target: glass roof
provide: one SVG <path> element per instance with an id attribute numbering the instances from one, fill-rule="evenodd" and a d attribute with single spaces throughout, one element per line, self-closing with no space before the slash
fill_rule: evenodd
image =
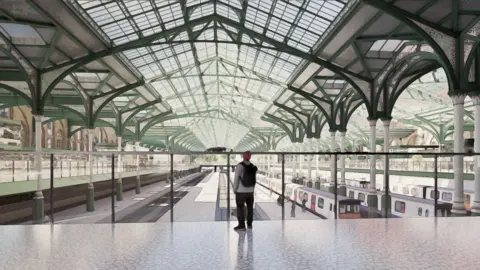
<path id="1" fill-rule="evenodd" d="M 181 1 L 153 0 L 147 1 L 139 0 L 107 1 L 67 0 L 75 6 L 82 9 L 82 13 L 114 46 L 141 39 L 174 28 L 196 22 L 175 35 L 156 39 L 153 45 L 126 51 L 123 54 L 171 108 L 174 114 L 180 115 L 191 114 L 193 118 L 184 118 L 170 124 L 187 126 L 206 147 L 222 146 L 234 148 L 252 127 L 275 127 L 259 119 L 273 102 L 286 88 L 304 62 L 295 56 L 277 51 L 263 40 L 253 40 L 250 36 L 242 34 L 241 26 L 305 52 L 313 52 L 345 6 L 345 1 L 267 1 L 263 0 L 249 1 L 243 6 L 238 0 L 195 0 Z M 198 20 L 211 15 L 216 16 L 215 20 L 199 23 Z M 234 27 L 221 21 L 230 20 L 238 23 L 240 27 Z M 119 100 L 114 103 L 128 104 L 131 100 Z M 95 88 L 94 82 L 90 89 Z M 332 80 L 332 86 L 337 84 Z M 260 46 L 244 45 L 255 44 Z"/>

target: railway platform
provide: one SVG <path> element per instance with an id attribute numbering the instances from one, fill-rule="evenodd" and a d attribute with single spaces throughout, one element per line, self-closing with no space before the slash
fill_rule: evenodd
<path id="1" fill-rule="evenodd" d="M 29 180 L 23 179 L 20 181 L 0 182 L 0 196 L 16 194 L 35 191 L 37 184 L 37 180 Z M 57 175 L 54 176 L 54 188 L 64 187 L 76 185 L 89 183 L 90 179 L 90 175 L 76 175 L 77 173 L 75 170 L 73 176 L 69 176 L 61 177 Z M 92 181 L 93 183 L 107 180 L 111 179 L 111 172 L 107 170 L 103 171 L 105 172 L 93 174 Z M 141 175 L 146 175 L 154 173 L 164 173 L 168 171 L 165 169 L 151 168 L 153 169 L 148 169 L 140 170 L 138 174 Z M 50 185 L 50 180 L 49 176 L 44 175 L 41 181 L 40 186 L 44 189 L 48 189 Z M 127 172 L 122 172 L 122 177 L 125 178 L 137 176 L 137 171 L 129 171 Z"/>

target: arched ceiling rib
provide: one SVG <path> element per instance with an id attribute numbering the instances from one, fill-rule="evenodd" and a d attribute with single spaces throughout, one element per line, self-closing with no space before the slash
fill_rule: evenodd
<path id="1" fill-rule="evenodd" d="M 305 123 L 321 115 L 326 128 L 343 128 L 349 118 L 339 115 L 339 106 L 345 106 L 355 125 L 348 128 L 353 134 L 367 129 L 366 118 L 382 108 L 382 95 L 393 94 L 392 89 L 414 81 L 397 100 L 400 105 L 407 95 L 415 98 L 415 108 L 419 110 L 433 109 L 448 104 L 448 99 L 437 94 L 450 85 L 441 69 L 432 76 L 429 72 L 440 68 L 434 57 L 408 57 L 418 52 L 434 55 L 434 51 L 423 37 L 399 20 L 379 9 L 379 0 L 359 1 L 354 0 L 318 1 L 292 1 L 184 0 L 180 1 L 152 0 L 126 1 L 56 0 L 48 1 L 8 0 L 0 8 L 0 31 L 11 45 L 48 81 L 73 64 L 79 67 L 60 80 L 43 102 L 51 115 L 63 113 L 54 105 L 62 104 L 82 114 L 87 114 L 89 98 L 100 119 L 116 125 L 121 118 L 128 130 L 150 128 L 144 134 L 150 143 L 162 128 L 168 133 L 170 127 L 185 126 L 194 145 L 206 147 L 249 145 L 264 147 L 258 140 L 258 131 L 263 129 L 278 130 L 277 125 L 261 120 L 266 113 L 284 121 Z M 450 18 L 456 15 L 459 23 L 454 27 L 473 37 L 479 35 L 473 29 L 479 8 L 471 3 L 461 3 L 457 8 L 440 6 L 440 1 L 417 1 L 416 5 L 408 7 L 400 1 L 391 1 L 391 6 L 406 10 L 444 30 L 450 27 Z M 27 105 L 35 100 L 16 59 L 6 52 L 0 50 L 0 93 L 2 105 Z M 408 119 L 408 112 L 402 113 L 401 106 L 393 111 L 394 118 Z M 434 82 L 426 81 L 429 76 L 438 77 Z M 74 123 L 81 122 L 75 113 Z M 425 74 L 420 80 L 414 74 Z M 399 63 L 412 62 L 412 66 L 404 65 Z M 380 96 L 371 95 L 372 90 Z M 18 90 L 14 96 L 12 89 Z"/>
<path id="2" fill-rule="evenodd" d="M 244 33 L 254 31 L 303 52 L 312 51 L 324 33 L 335 20 L 346 4 L 341 1 L 319 3 L 310 0 L 300 5 L 279 0 L 275 5 L 262 1 L 245 1 L 243 5 L 238 1 L 117 1 L 105 3 L 93 1 L 69 1 L 73 6 L 82 10 L 83 16 L 102 33 L 107 40 L 115 45 L 121 45 L 160 32 L 165 32 L 171 29 L 211 15 L 220 16 L 214 20 L 205 21 L 153 41 L 154 45 L 128 50 L 123 53 L 128 60 L 154 89 L 162 96 L 171 108 L 174 114 L 193 113 L 209 110 L 209 114 L 194 118 L 185 124 L 209 147 L 222 146 L 234 148 L 249 129 L 231 120 L 236 118 L 246 122 L 251 127 L 263 127 L 272 125 L 259 119 L 277 96 L 285 90 L 297 68 L 304 60 L 296 56 L 277 51 L 271 44 Z M 234 26 L 227 21 L 234 21 Z"/>

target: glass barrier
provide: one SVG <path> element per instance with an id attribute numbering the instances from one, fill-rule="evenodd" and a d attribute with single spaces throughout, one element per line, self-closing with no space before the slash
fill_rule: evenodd
<path id="1" fill-rule="evenodd" d="M 40 155 L 40 160 L 32 153 L 8 153 L 1 154 L 0 167 L 0 224 L 65 223 L 112 223 L 192 221 L 237 221 L 239 216 L 249 217 L 249 207 L 238 209 L 237 198 L 247 203 L 250 197 L 236 194 L 240 185 L 235 180 L 237 168 L 242 168 L 240 155 L 236 153 L 211 153 L 177 154 L 161 152 L 99 152 L 53 153 Z M 446 159 L 451 159 L 451 154 L 433 155 L 432 161 L 423 161 L 421 171 L 403 171 L 397 169 L 403 161 L 394 157 L 398 155 L 406 156 L 414 154 L 392 153 L 385 155 L 326 153 L 265 153 L 254 153 L 251 160 L 258 168 L 251 212 L 254 220 L 354 219 L 359 218 L 425 218 L 470 215 L 475 200 L 473 175 L 469 174 L 474 168 L 463 167 L 463 192 L 455 193 L 454 174 L 445 174 L 441 167 L 451 167 L 452 163 L 444 164 Z M 348 170 L 362 163 L 364 170 Z M 472 155 L 464 157 L 473 161 Z"/>

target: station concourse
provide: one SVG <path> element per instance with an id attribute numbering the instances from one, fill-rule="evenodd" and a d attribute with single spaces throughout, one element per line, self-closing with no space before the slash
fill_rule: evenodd
<path id="1" fill-rule="evenodd" d="M 334 0 L 330 1 L 244 0 L 0 0 L 0 225 L 0 258 L 6 269 L 274 269 L 477 269 L 480 262 L 474 252 L 480 219 L 480 139 L 480 1 L 469 0 Z M 234 230 L 236 202 L 231 181 L 242 151 L 253 151 L 253 162 L 259 167 L 253 230 L 238 234 Z"/>

